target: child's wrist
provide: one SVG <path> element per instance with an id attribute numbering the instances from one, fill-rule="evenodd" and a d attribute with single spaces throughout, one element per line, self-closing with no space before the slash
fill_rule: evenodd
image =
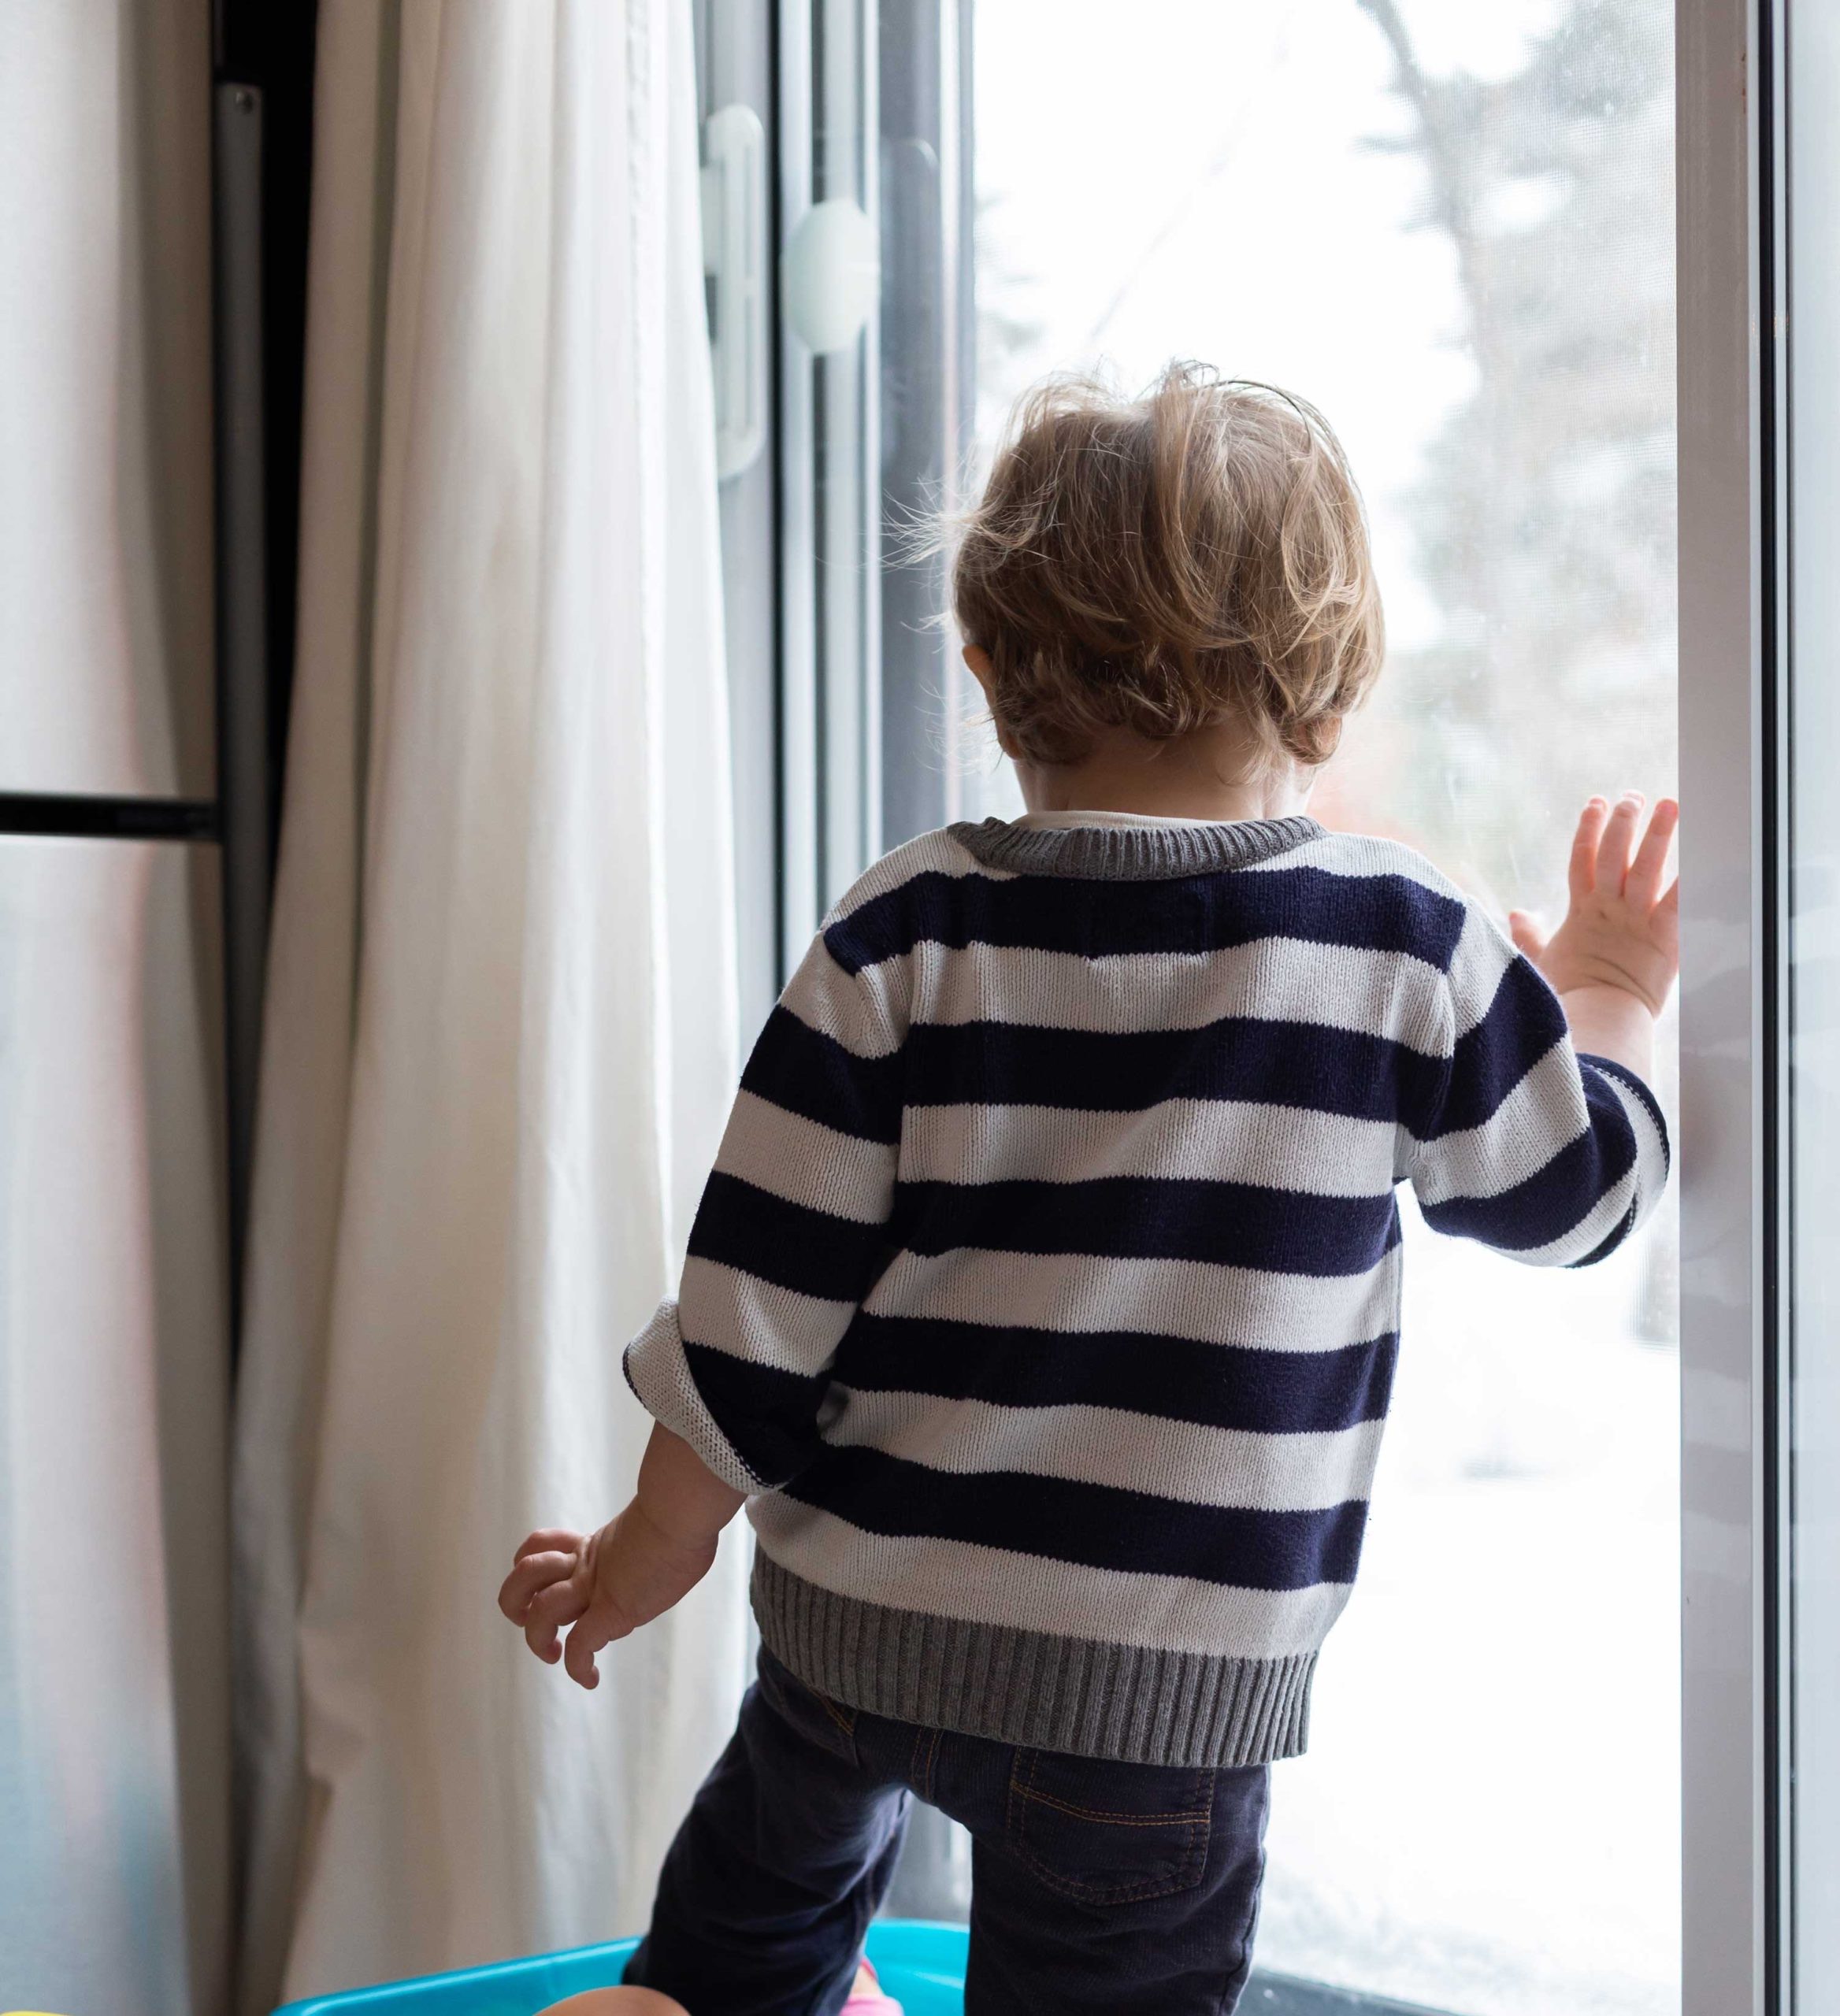
<path id="1" fill-rule="evenodd" d="M 710 1470 L 687 1443 L 658 1423 L 655 1426 L 641 1464 L 633 1505 L 661 1540 L 678 1549 L 709 1548 L 744 1501 L 743 1494 L 733 1489 Z"/>
<path id="2" fill-rule="evenodd" d="M 1658 1018 L 1661 1010 L 1634 982 L 1619 980 L 1591 978 L 1572 980 L 1554 989 L 1569 1013 L 1573 1006 L 1594 1011 L 1622 1015 L 1638 1011 L 1651 1023 Z"/>
<path id="3" fill-rule="evenodd" d="M 1590 982 L 1560 991 L 1559 997 L 1575 1051 L 1611 1060 L 1645 1080 L 1652 1076 L 1656 1022 L 1655 1013 L 1647 1000 L 1631 990 L 1608 983 Z"/>
<path id="4" fill-rule="evenodd" d="M 690 1515 L 688 1508 L 671 1503 L 649 1501 L 642 1484 L 624 1515 L 643 1544 L 648 1544 L 666 1555 L 689 1557 L 703 1555 L 716 1544 L 721 1526 Z"/>

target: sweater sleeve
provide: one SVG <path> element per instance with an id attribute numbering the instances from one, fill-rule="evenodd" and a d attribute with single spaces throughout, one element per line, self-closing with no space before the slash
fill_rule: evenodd
<path id="1" fill-rule="evenodd" d="M 756 1043 L 692 1226 L 678 1298 L 666 1301 L 625 1354 L 625 1376 L 643 1404 L 733 1488 L 751 1495 L 785 1484 L 803 1467 L 819 1446 L 818 1421 L 838 1346 L 862 1299 L 885 1264 L 901 1124 L 901 1010 L 888 1001 L 888 973 L 846 969 L 820 936 L 793 977 Z"/>
<path id="2" fill-rule="evenodd" d="M 1407 1166 L 1425 1219 L 1434 1229 L 1479 1241 L 1529 1265 L 1586 1266 L 1612 1252 L 1649 1216 L 1665 1185 L 1671 1158 L 1668 1129 L 1657 1101 L 1642 1078 L 1614 1061 L 1575 1052 L 1560 1002 L 1544 978 L 1475 906 L 1469 905 L 1448 974 L 1445 1050 L 1408 1125 Z"/>

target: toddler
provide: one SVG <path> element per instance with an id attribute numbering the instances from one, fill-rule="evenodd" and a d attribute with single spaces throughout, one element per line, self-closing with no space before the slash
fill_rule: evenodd
<path id="1" fill-rule="evenodd" d="M 1329 426 L 1300 400 L 1182 366 L 1137 402 L 1058 381 L 1023 403 L 955 552 L 955 613 L 1029 812 L 926 834 L 873 866 L 831 914 L 755 1047 L 692 1233 L 681 1289 L 626 1351 L 629 1380 L 657 1421 L 632 1503 L 599 1532 L 532 1534 L 499 1599 L 536 1654 L 592 1688 L 596 1652 L 675 1604 L 710 1566 L 720 1529 L 744 1503 L 758 1539 L 752 1592 L 763 1648 L 735 1736 L 682 1825 L 628 1981 L 703 2016 L 833 2016 L 845 2003 L 914 1797 L 956 1817 L 973 1836 L 970 2016 L 1213 2016 L 1234 2008 L 1250 1965 L 1271 1762 L 1304 1751 L 1318 1651 L 1351 1592 L 1399 1342 L 1401 1181 L 1431 1226 L 1545 1266 L 1596 1262 L 1640 1225 L 1664 1185 L 1670 1150 L 1649 1080 L 1654 1022 L 1675 977 L 1676 888 L 1664 885 L 1677 807 L 1593 799 L 1577 825 L 1567 917 L 1549 940 L 1517 914 L 1512 943 L 1419 855 L 1395 842 L 1325 830 L 1305 813 L 1311 782 L 1380 670 L 1382 625 L 1359 494 Z"/>

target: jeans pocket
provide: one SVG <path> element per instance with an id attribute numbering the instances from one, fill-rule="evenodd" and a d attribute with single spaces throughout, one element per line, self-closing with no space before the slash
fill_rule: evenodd
<path id="1" fill-rule="evenodd" d="M 1047 1886 L 1061 1894 L 1094 1904 L 1121 1904 L 1174 1896 L 1198 1887 L 1206 1872 L 1215 1776 L 1211 1770 L 1142 1766 L 1019 1749 L 1014 1755 L 1007 1797 L 1007 1838 L 1019 1859 Z"/>
<path id="2" fill-rule="evenodd" d="M 807 1740 L 853 1766 L 858 1762 L 855 1736 L 857 1709 L 837 1702 L 808 1685 L 763 1647 L 759 1658 L 757 1685 L 762 1699 L 781 1721 Z"/>

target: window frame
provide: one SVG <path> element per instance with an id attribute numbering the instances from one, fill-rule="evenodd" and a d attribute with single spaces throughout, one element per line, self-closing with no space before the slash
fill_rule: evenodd
<path id="1" fill-rule="evenodd" d="M 1680 1169 L 1682 1598 L 1682 2016 L 1784 2016 L 1794 2007 L 1786 1951 L 1784 1536 L 1782 1167 L 1785 1087 L 1781 671 L 1784 568 L 1780 458 L 1784 332 L 1781 306 L 1781 0 L 1680 0 L 1676 8 L 1679 662 L 1682 842 Z"/>

